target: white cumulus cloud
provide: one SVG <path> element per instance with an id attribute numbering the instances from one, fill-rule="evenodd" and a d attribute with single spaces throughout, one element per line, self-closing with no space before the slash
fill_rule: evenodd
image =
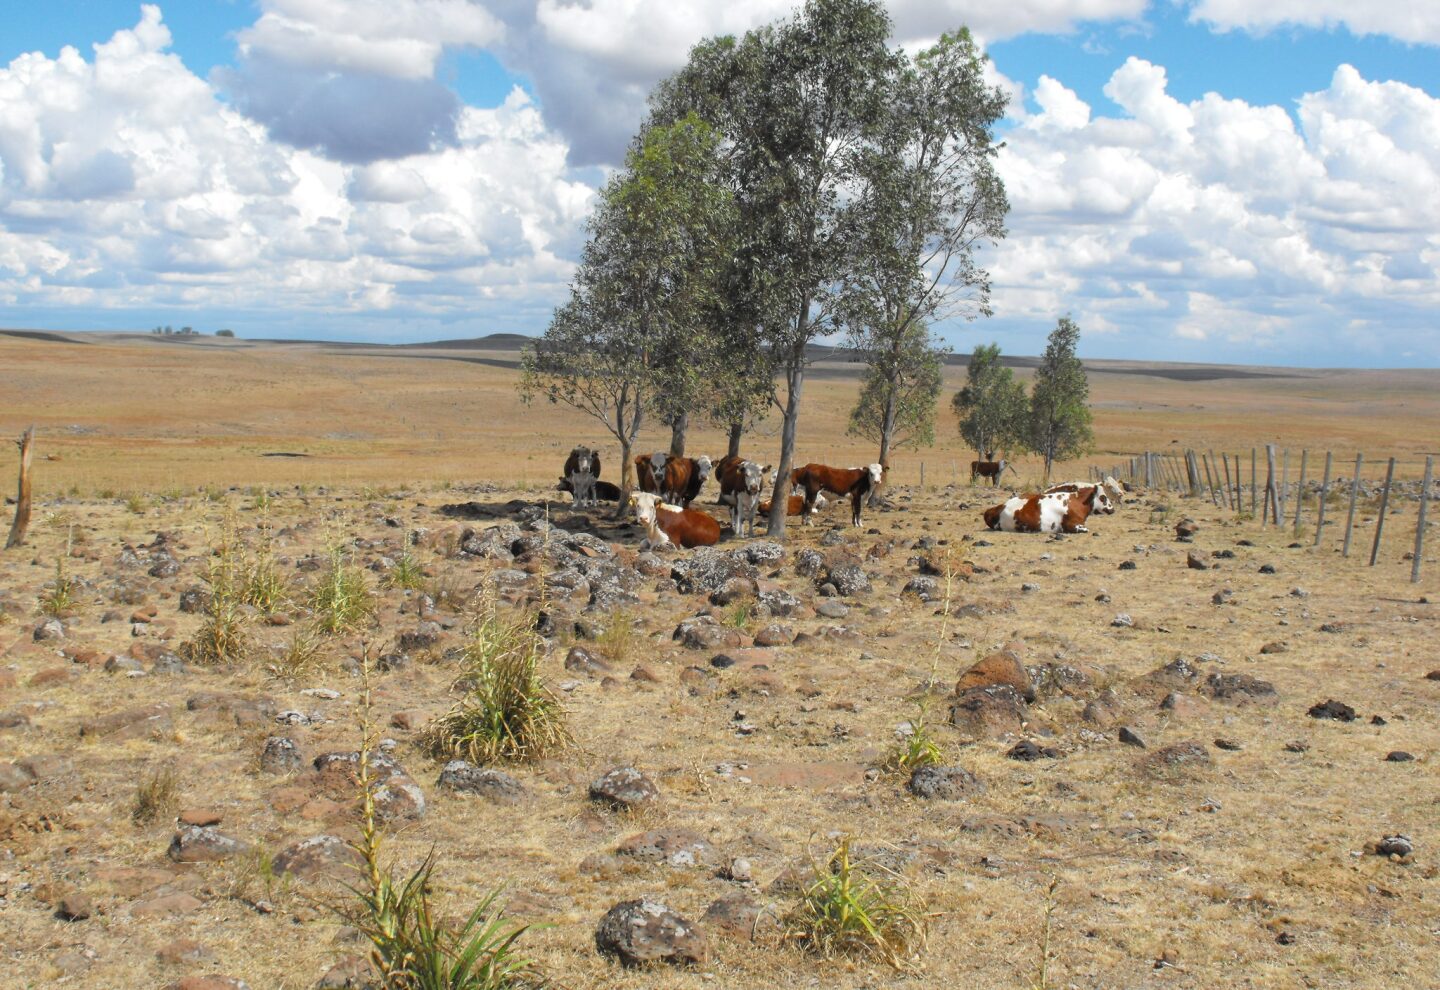
<path id="1" fill-rule="evenodd" d="M 1429 0 L 1270 0 L 1260 4 L 1253 0 L 1191 0 L 1190 18 L 1222 30 L 1239 29 L 1255 32 L 1263 32 L 1282 27 L 1302 27 L 1318 29 L 1344 28 L 1357 36 L 1382 35 L 1413 43 L 1440 44 L 1440 6 Z"/>

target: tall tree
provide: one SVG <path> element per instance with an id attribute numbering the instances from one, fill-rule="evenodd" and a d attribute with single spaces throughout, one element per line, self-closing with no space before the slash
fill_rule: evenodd
<path id="1" fill-rule="evenodd" d="M 537 395 L 572 406 L 599 420 L 621 445 L 622 489 L 633 488 L 632 449 L 648 406 L 674 410 L 674 396 L 695 396 L 704 385 L 707 365 L 702 316 L 713 307 L 734 218 L 730 189 L 713 179 L 717 136 L 706 123 L 691 115 L 667 126 L 648 129 L 627 155 L 626 168 L 607 183 L 587 227 L 589 237 L 572 284 L 571 300 L 559 309 L 544 336 L 525 356 L 520 391 L 527 401 Z"/>
<path id="2" fill-rule="evenodd" d="M 984 459 L 989 459 L 997 450 L 1005 451 L 1026 441 L 1028 408 L 1024 385 L 1014 378 L 1013 371 L 1001 363 L 999 344 L 993 343 L 988 345 L 977 345 L 968 364 L 966 385 L 952 398 L 952 406 L 958 418 L 960 435 Z"/>
<path id="3" fill-rule="evenodd" d="M 1076 353 L 1080 332 L 1079 327 L 1068 317 L 1062 317 L 1050 335 L 1033 383 L 1029 411 L 1029 447 L 1044 457 L 1045 479 L 1049 479 L 1053 462 L 1078 456 L 1086 452 L 1093 443 L 1092 416 L 1088 403 L 1088 378 Z"/>
<path id="4" fill-rule="evenodd" d="M 853 348 L 872 368 L 866 379 L 874 383 L 881 404 L 892 408 L 909 386 L 901 378 L 924 342 L 924 324 L 947 317 L 989 315 L 989 275 L 976 262 L 976 248 L 1004 237 L 1003 220 L 1008 207 L 1003 184 L 994 169 L 993 128 L 1004 112 L 1006 96 L 983 80 L 985 60 L 964 28 L 899 66 L 890 86 L 885 112 L 872 140 L 860 152 L 857 254 L 845 292 L 845 317 Z M 881 417 L 880 463 L 887 463 L 895 420 Z"/>
<path id="5" fill-rule="evenodd" d="M 934 443 L 935 408 L 941 390 L 943 351 L 933 346 L 926 326 L 916 324 L 900 342 L 899 348 L 874 355 L 863 377 L 858 400 L 850 415 L 848 434 L 879 444 L 879 463 L 888 467 L 891 450 L 907 446 L 928 446 Z"/>

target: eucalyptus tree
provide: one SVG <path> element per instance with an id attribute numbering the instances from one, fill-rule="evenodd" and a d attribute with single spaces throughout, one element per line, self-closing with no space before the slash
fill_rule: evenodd
<path id="1" fill-rule="evenodd" d="M 918 411 L 905 405 L 917 401 L 917 374 L 938 367 L 939 359 L 925 326 L 938 319 L 989 315 L 989 274 L 977 263 L 977 250 L 1002 238 L 1008 203 L 1002 181 L 995 171 L 994 127 L 1004 114 L 1007 97 L 984 81 L 985 58 L 964 28 L 898 65 L 889 84 L 885 109 L 871 140 L 860 150 L 853 261 L 845 288 L 844 312 L 852 348 L 868 365 L 865 394 L 878 412 L 879 462 L 887 465 L 897 428 Z M 933 422 L 933 396 L 926 420 Z"/>
<path id="2" fill-rule="evenodd" d="M 984 459 L 989 459 L 998 450 L 1005 451 L 1015 446 L 1024 446 L 1027 437 L 1029 408 L 1023 384 L 1015 379 L 1012 370 L 1001 363 L 999 344 L 977 345 L 969 361 L 966 384 L 952 399 L 952 406 L 958 418 L 960 435 Z"/>
<path id="3" fill-rule="evenodd" d="M 587 226 L 588 238 L 572 283 L 570 300 L 559 308 L 545 334 L 525 356 L 520 390 L 527 401 L 538 395 L 576 408 L 601 422 L 621 446 L 623 491 L 633 488 L 632 450 L 647 409 L 670 410 L 700 394 L 706 382 L 702 317 L 714 304 L 734 220 L 731 190 L 713 179 L 717 134 L 697 117 L 687 116 L 668 125 L 648 128 L 628 153 L 625 169 L 607 182 Z"/>
<path id="4" fill-rule="evenodd" d="M 879 444 L 879 463 L 888 466 L 890 451 L 904 447 L 931 446 L 934 442 L 935 407 L 942 388 L 943 351 L 932 345 L 928 330 L 923 324 L 914 324 L 896 347 L 874 353 L 862 379 L 859 397 L 850 414 L 848 434 Z"/>
<path id="5" fill-rule="evenodd" d="M 1076 353 L 1080 332 L 1079 327 L 1069 317 L 1062 317 L 1050 335 L 1035 376 L 1030 397 L 1028 443 L 1032 450 L 1043 456 L 1045 477 L 1048 481 L 1054 461 L 1072 458 L 1087 452 L 1093 443 L 1092 416 L 1088 403 L 1089 387 L 1084 367 Z"/>

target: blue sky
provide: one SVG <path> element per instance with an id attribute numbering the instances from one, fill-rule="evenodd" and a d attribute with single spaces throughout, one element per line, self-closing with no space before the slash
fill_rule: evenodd
<path id="1" fill-rule="evenodd" d="M 538 334 L 565 292 L 595 189 L 633 131 L 647 92 L 703 35 L 741 31 L 787 12 L 782 0 L 723 6 L 699 0 L 539 0 L 533 5 L 458 0 L 240 0 L 142 5 L 118 0 L 73 0 L 58 4 L 8 4 L 0 46 L 0 326 L 63 328 L 232 327 L 243 335 L 405 341 L 506 331 Z M 1312 0 L 1013 0 L 1002 7 L 976 0 L 891 0 L 897 41 L 920 41 L 965 22 L 991 53 L 996 82 L 1013 95 L 1001 163 L 1012 203 L 1008 238 L 984 256 L 994 278 L 994 318 L 936 328 L 957 349 L 995 338 L 1012 353 L 1037 353 L 1059 314 L 1076 317 L 1089 356 L 1346 366 L 1440 366 L 1433 314 L 1440 305 L 1440 115 L 1440 10 Z"/>

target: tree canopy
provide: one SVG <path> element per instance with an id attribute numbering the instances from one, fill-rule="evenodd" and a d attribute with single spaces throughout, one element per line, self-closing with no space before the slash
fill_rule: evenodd
<path id="1" fill-rule="evenodd" d="M 958 418 L 961 436 L 983 459 L 1025 444 L 1028 408 L 1024 385 L 1015 379 L 1012 370 L 1001 363 L 999 344 L 977 345 L 968 364 L 966 385 L 953 397 L 952 406 Z"/>
<path id="2" fill-rule="evenodd" d="M 1030 399 L 1028 441 L 1029 447 L 1044 458 L 1045 475 L 1048 480 L 1054 461 L 1070 459 L 1086 453 L 1093 443 L 1092 416 L 1088 403 L 1088 378 L 1076 353 L 1080 332 L 1079 327 L 1068 317 L 1062 317 L 1050 335 L 1035 378 Z"/>

